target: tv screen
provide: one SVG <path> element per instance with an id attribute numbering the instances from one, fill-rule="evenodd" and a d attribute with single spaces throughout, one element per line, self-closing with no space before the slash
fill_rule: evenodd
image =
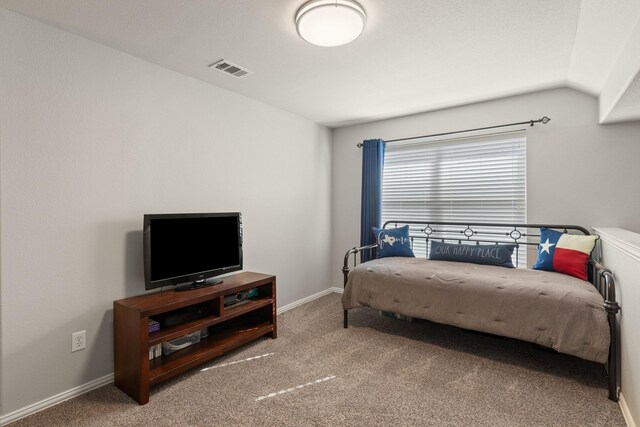
<path id="1" fill-rule="evenodd" d="M 145 286 L 146 290 L 168 285 L 182 285 L 176 290 L 183 290 L 215 284 L 207 280 L 218 275 L 242 269 L 242 225 L 240 213 L 192 213 L 188 214 L 144 214 L 144 256 Z"/>

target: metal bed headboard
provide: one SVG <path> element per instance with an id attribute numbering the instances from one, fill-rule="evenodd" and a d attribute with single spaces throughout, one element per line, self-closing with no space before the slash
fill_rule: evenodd
<path id="1" fill-rule="evenodd" d="M 515 244 L 515 266 L 519 268 L 521 246 L 528 247 L 538 246 L 540 242 L 539 229 L 543 227 L 554 229 L 567 233 L 589 235 L 589 231 L 583 227 L 575 225 L 521 224 L 486 223 L 450 222 L 432 221 L 428 222 L 422 221 L 394 221 L 386 221 L 382 228 L 387 228 L 391 225 L 395 227 L 409 225 L 411 245 L 414 246 L 416 240 L 424 240 L 427 253 L 429 249 L 429 241 L 434 240 L 445 242 L 485 244 Z M 528 231 L 533 228 L 536 231 Z"/>

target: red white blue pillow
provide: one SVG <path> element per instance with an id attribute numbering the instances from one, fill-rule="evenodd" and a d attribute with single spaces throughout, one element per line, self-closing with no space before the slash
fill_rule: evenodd
<path id="1" fill-rule="evenodd" d="M 583 280 L 587 280 L 587 267 L 589 256 L 594 247 L 597 236 L 585 236 L 569 234 L 546 228 L 541 228 L 540 233 L 540 242 L 538 250 L 538 257 L 536 262 L 532 268 L 538 270 L 552 271 L 569 275 L 579 278 Z"/>

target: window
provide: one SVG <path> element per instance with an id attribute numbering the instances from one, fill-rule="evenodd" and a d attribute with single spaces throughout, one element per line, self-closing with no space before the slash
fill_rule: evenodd
<path id="1" fill-rule="evenodd" d="M 526 138 L 524 130 L 463 138 L 387 144 L 384 163 L 382 198 L 382 221 L 396 220 L 472 222 L 526 223 Z M 421 239 L 416 239 L 413 246 L 416 256 L 426 256 L 426 242 Z"/>

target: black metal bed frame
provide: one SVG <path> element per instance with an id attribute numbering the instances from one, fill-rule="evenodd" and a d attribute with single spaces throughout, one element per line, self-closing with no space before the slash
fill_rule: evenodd
<path id="1" fill-rule="evenodd" d="M 583 227 L 574 225 L 532 224 L 482 223 L 428 221 L 388 221 L 382 227 L 387 228 L 390 224 L 395 227 L 409 225 L 411 245 L 413 247 L 416 240 L 424 240 L 428 252 L 429 240 L 461 242 L 472 242 L 476 244 L 487 243 L 508 243 L 515 244 L 515 264 L 518 268 L 518 258 L 520 246 L 539 246 L 540 240 L 539 228 L 543 227 L 559 230 L 568 233 L 590 235 L 589 231 Z M 608 399 L 618 402 L 619 386 L 618 380 L 619 362 L 616 315 L 620 312 L 620 306 L 616 300 L 614 277 L 610 270 L 606 269 L 596 259 L 589 257 L 588 281 L 595 286 L 604 299 L 603 307 L 607 314 L 611 339 L 608 358 L 605 368 L 608 374 Z M 372 244 L 367 246 L 355 247 L 347 251 L 344 257 L 343 273 L 345 287 L 350 272 L 349 259 L 353 254 L 353 266 L 357 266 L 357 254 L 360 253 L 360 262 L 362 262 L 362 255 L 366 250 L 372 255 L 376 254 L 377 244 Z M 344 309 L 344 328 L 348 328 L 348 311 Z M 537 229 L 531 234 L 528 229 Z"/>

